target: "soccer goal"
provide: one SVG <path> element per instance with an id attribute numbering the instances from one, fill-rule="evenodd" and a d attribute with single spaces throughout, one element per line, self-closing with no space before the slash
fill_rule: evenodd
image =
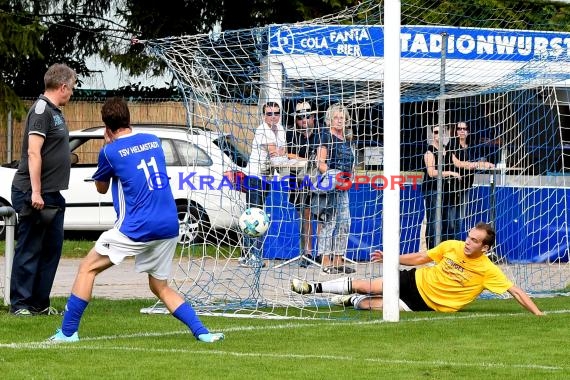
<path id="1" fill-rule="evenodd" d="M 437 125 L 445 144 L 458 133 L 459 123 L 468 131 L 468 161 L 480 163 L 467 173 L 470 179 L 460 199 L 461 218 L 454 224 L 457 239 L 464 239 L 469 228 L 479 221 L 493 223 L 497 231 L 497 244 L 490 254 L 517 284 L 534 295 L 567 292 L 570 277 L 569 240 L 570 95 L 570 33 L 551 31 L 556 25 L 534 25 L 526 15 L 538 15 L 543 9 L 531 3 L 486 7 L 467 1 L 457 1 L 451 10 L 442 5 L 426 7 L 416 1 L 401 1 L 400 68 L 400 157 L 384 156 L 385 132 L 392 126 L 384 124 L 385 67 L 391 63 L 384 59 L 384 1 L 364 1 L 337 14 L 307 22 L 143 41 L 148 53 L 164 62 L 177 80 L 187 110 L 189 130 L 202 127 L 233 134 L 245 152 L 250 152 L 254 129 L 261 123 L 261 104 L 275 100 L 282 108 L 282 125 L 294 129 L 294 112 L 297 102 L 309 101 L 316 111 L 317 128 L 326 128 L 323 118 L 329 105 L 340 103 L 349 109 L 356 162 L 353 184 L 349 191 L 351 222 L 346 257 L 352 261 L 356 278 L 382 275 L 382 265 L 368 263 L 370 251 L 383 247 L 383 187 L 392 180 L 382 176 L 384 165 L 395 160 L 400 163 L 402 186 L 400 193 L 400 225 L 392 239 L 399 239 L 401 252 L 413 252 L 426 248 L 426 217 L 421 187 L 426 147 L 433 139 L 432 128 Z M 263 238 L 264 268 L 239 267 L 241 236 L 237 228 L 223 236 L 186 247 L 172 283 L 202 312 L 271 317 L 333 317 L 345 312 L 331 303 L 329 295 L 301 296 L 289 291 L 292 277 L 322 282 L 336 276 L 323 273 L 319 265 L 300 266 L 297 260 L 278 265 L 300 254 L 300 215 L 289 200 L 289 190 L 278 180 L 264 206 L 271 217 L 271 226 Z M 229 193 L 236 204 L 243 204 L 243 194 Z M 228 161 L 237 172 L 243 167 Z M 485 169 L 485 162 L 492 163 L 495 169 Z M 438 227 L 436 240 L 443 238 Z M 550 15 L 532 18 L 547 20 Z"/>

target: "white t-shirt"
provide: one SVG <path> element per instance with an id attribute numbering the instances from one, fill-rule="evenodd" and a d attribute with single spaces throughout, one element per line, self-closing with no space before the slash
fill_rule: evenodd
<path id="1" fill-rule="evenodd" d="M 283 127 L 280 123 L 276 125 L 277 133 L 274 132 L 268 124 L 264 122 L 256 129 L 254 138 L 252 143 L 252 147 L 248 164 L 245 170 L 246 174 L 253 176 L 257 176 L 270 174 L 269 171 L 269 162 L 270 158 L 267 146 L 274 143 L 277 148 L 282 148 L 286 151 L 286 135 Z"/>

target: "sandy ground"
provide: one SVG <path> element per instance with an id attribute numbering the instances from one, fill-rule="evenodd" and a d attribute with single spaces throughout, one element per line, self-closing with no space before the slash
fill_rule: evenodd
<path id="1" fill-rule="evenodd" d="M 96 297 L 102 297 L 114 299 L 135 298 L 155 298 L 148 288 L 147 274 L 135 273 L 134 266 L 134 260 L 127 260 L 120 265 L 112 267 L 98 276 L 94 288 L 93 295 Z M 81 259 L 63 259 L 60 262 L 52 290 L 52 296 L 68 296 L 70 292 L 80 260 Z M 4 284 L 4 258 L 0 257 L 0 273 L 3 277 L 0 281 L 0 289 Z"/>

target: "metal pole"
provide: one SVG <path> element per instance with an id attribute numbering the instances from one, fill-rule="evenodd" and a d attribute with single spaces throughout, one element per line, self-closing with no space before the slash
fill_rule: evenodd
<path id="1" fill-rule="evenodd" d="M 12 160 L 13 130 L 12 115 L 11 111 L 8 111 L 7 120 L 7 158 L 6 162 L 10 163 L 13 159 Z"/>
<path id="2" fill-rule="evenodd" d="M 10 305 L 10 289 L 11 275 L 14 253 L 14 243 L 16 220 L 16 214 L 14 209 L 8 206 L 0 207 L 0 217 L 5 218 L 5 263 L 4 286 L 4 305 Z"/>
<path id="3" fill-rule="evenodd" d="M 445 117 L 445 101 L 443 97 L 445 94 L 445 78 L 446 74 L 445 70 L 446 64 L 446 55 L 448 35 L 447 33 L 442 33 L 441 57 L 440 80 L 440 95 L 438 105 L 439 146 L 438 147 L 438 171 L 437 184 L 436 207 L 436 228 L 435 245 L 437 245 L 441 242 L 442 226 L 442 220 L 443 180 L 442 176 L 443 170 L 443 145 L 446 137 L 445 128 L 446 124 Z"/>

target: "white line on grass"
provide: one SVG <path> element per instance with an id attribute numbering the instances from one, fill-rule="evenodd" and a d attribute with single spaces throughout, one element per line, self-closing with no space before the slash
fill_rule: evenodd
<path id="1" fill-rule="evenodd" d="M 339 325 L 345 326 L 350 325 L 356 326 L 393 323 L 381 320 L 361 321 L 334 321 L 328 320 L 324 321 L 316 320 L 314 322 L 300 323 L 290 322 L 276 325 L 259 327 L 258 325 L 252 326 L 243 326 L 224 328 L 224 333 L 258 330 L 300 329 L 310 327 L 320 326 L 325 327 Z M 511 317 L 518 316 L 527 316 L 529 312 L 519 312 L 517 313 L 467 313 L 463 315 L 452 314 L 442 315 L 435 317 L 420 317 L 401 320 L 397 323 L 411 323 L 462 319 L 472 319 L 502 317 L 507 316 Z M 81 338 L 81 342 L 98 341 L 105 341 L 145 337 L 156 337 L 178 335 L 189 334 L 189 330 L 182 330 L 162 332 L 141 332 L 129 334 L 111 335 Z M 47 344 L 52 344 L 43 340 L 39 342 L 13 343 L 8 343 L 0 344 L 0 348 L 24 349 L 28 348 L 43 347 Z M 570 310 L 556 310 L 554 311 L 549 311 L 548 314 L 569 314 Z"/>
<path id="2" fill-rule="evenodd" d="M 316 320 L 314 322 L 300 323 L 291 322 L 269 326 L 242 326 L 226 328 L 222 331 L 226 333 L 233 332 L 241 332 L 255 330 L 261 330 L 296 329 L 319 326 L 325 327 L 339 325 L 345 326 L 355 325 L 353 326 L 392 323 L 381 320 L 361 321 L 334 321 L 328 320 L 324 321 Z M 465 319 L 472 319 L 502 317 L 507 316 L 511 317 L 516 316 L 527 316 L 528 312 L 519 312 L 517 313 L 471 313 L 463 315 L 451 314 L 443 315 L 436 317 L 420 317 L 401 320 L 397 323 L 410 323 L 448 320 Z M 129 334 L 113 335 L 81 338 L 81 342 L 98 341 L 103 341 L 144 337 L 156 337 L 188 334 L 189 330 L 176 330 L 178 331 L 156 332 L 141 332 Z M 39 342 L 15 343 L 8 343 L 0 344 L 0 348 L 6 348 L 23 349 L 33 347 L 42 347 L 49 343 L 44 340 Z M 549 311 L 548 314 L 569 314 L 570 310 L 556 310 L 554 311 Z"/>
<path id="3" fill-rule="evenodd" d="M 375 358 L 368 359 L 338 356 L 314 355 L 301 355 L 289 354 L 285 355 L 260 353 L 240 353 L 224 351 L 212 351 L 173 349 L 154 349 L 127 347 L 99 347 L 89 346 L 89 349 L 104 350 L 117 350 L 121 349 L 164 352 L 174 352 L 195 353 L 224 354 L 236 356 L 257 356 L 283 358 L 303 358 L 349 360 L 359 360 L 386 363 L 384 364 L 450 365 L 464 367 L 480 367 L 484 368 L 497 367 L 505 368 L 509 367 L 533 369 L 558 370 L 565 370 L 566 367 L 527 364 L 523 365 L 496 363 L 456 363 L 440 361 L 423 361 L 391 360 Z M 224 329 L 223 333 L 240 332 L 260 330 L 298 329 L 319 326 L 325 327 L 339 325 L 345 326 L 350 325 L 358 326 L 391 323 L 382 320 L 362 321 L 345 321 L 335 322 L 318 320 L 311 323 L 298 323 L 292 322 L 269 326 L 244 326 L 232 327 Z M 434 317 L 421 317 L 402 320 L 398 323 L 410 323 L 462 319 L 470 319 L 523 316 L 527 316 L 529 312 L 519 312 L 515 313 L 467 313 L 463 315 L 451 314 Z M 190 334 L 188 330 L 177 330 L 179 331 L 156 332 L 152 333 L 144 332 L 128 334 L 81 338 L 80 343 L 96 341 L 108 341 L 133 338 L 184 335 Z M 84 345 L 70 344 L 56 344 L 45 341 L 39 342 L 15 343 L 0 344 L 0 348 L 17 349 L 85 349 Z M 570 310 L 556 310 L 547 312 L 547 314 L 569 314 Z"/>
<path id="4" fill-rule="evenodd" d="M 473 363 L 442 361 L 393 359 L 371 358 L 366 358 L 351 356 L 325 355 L 295 354 L 249 353 L 231 351 L 215 350 L 200 350 L 182 349 L 174 348 L 170 349 L 122 346 L 98 347 L 89 346 L 89 350 L 108 351 L 135 351 L 159 353 L 170 353 L 200 355 L 209 355 L 243 357 L 283 359 L 288 360 L 297 360 L 301 359 L 305 362 L 308 360 L 320 360 L 333 361 L 366 362 L 384 364 L 397 364 L 421 366 L 445 366 L 479 368 L 511 368 L 554 371 L 562 371 L 567 368 L 556 366 L 549 366 L 533 364 L 507 364 L 498 362 L 490 363 L 485 363 L 477 362 Z M 36 348 L 50 349 L 77 350 L 83 350 L 86 348 L 69 343 L 65 344 L 54 344 L 44 343 Z"/>

